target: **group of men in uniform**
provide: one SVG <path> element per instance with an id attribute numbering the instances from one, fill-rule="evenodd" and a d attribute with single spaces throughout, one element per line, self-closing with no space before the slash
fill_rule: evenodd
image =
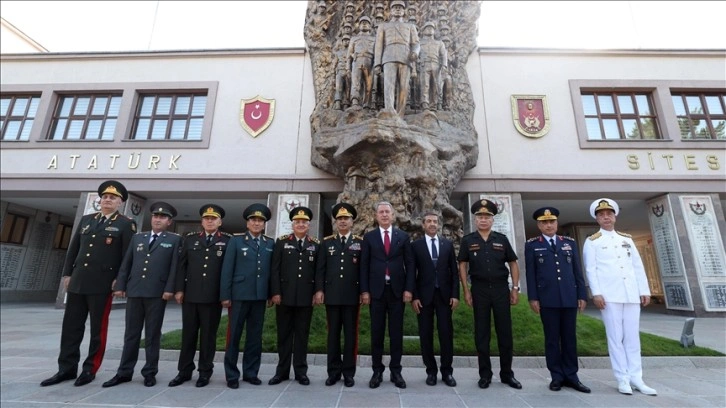
<path id="1" fill-rule="evenodd" d="M 479 357 L 479 388 L 489 388 L 493 375 L 490 358 L 491 318 L 493 314 L 500 355 L 500 381 L 516 389 L 523 388 L 512 372 L 513 345 L 510 307 L 519 301 L 519 272 L 516 255 L 506 236 L 491 229 L 499 208 L 486 198 L 471 205 L 477 230 L 463 237 L 457 256 L 453 243 L 439 234 L 439 214 L 427 211 L 421 220 L 425 235 L 412 242 L 408 234 L 394 226 L 394 207 L 384 200 L 375 206 L 377 227 L 361 237 L 351 233 L 357 210 L 348 203 L 337 203 L 330 212 L 338 232 L 320 241 L 308 234 L 314 211 L 301 205 L 288 212 L 294 232 L 275 239 L 262 234 L 272 213 L 264 204 L 252 204 L 243 211 L 247 232 L 233 235 L 220 231 L 225 210 L 214 203 L 200 207 L 202 230 L 181 236 L 168 231 L 177 209 L 162 201 L 151 205 L 151 231 L 137 233 L 134 221 L 118 212 L 129 193 L 120 182 L 111 179 L 98 186 L 101 211 L 81 217 L 71 240 L 62 276 L 68 294 L 63 323 L 57 373 L 40 384 L 46 386 L 73 379 L 78 387 L 93 381 L 103 359 L 112 296 L 126 297 L 126 319 L 123 350 L 117 374 L 102 387 L 111 387 L 131 380 L 138 356 L 142 327 L 145 331 L 146 362 L 141 371 L 147 388 L 156 385 L 162 324 L 167 300 L 175 299 L 182 307 L 182 343 L 177 374 L 168 386 L 176 387 L 191 379 L 195 367 L 199 372 L 196 387 L 208 386 L 213 370 L 217 334 L 223 307 L 228 309 L 229 323 L 224 365 L 227 387 L 237 389 L 241 380 L 258 386 L 265 307 L 276 306 L 278 364 L 270 386 L 290 379 L 291 365 L 296 382 L 309 386 L 307 352 L 313 306 L 325 304 L 328 327 L 327 387 L 342 381 L 347 388 L 355 385 L 360 304 L 370 307 L 372 370 L 369 388 L 378 388 L 382 384 L 384 340 L 387 326 L 390 345 L 390 380 L 397 388 L 406 388 L 401 366 L 404 307 L 409 301 L 417 316 L 422 357 L 427 371 L 426 385 L 436 385 L 439 371 L 443 382 L 453 388 L 453 312 L 459 304 L 460 282 L 466 304 L 473 308 L 475 324 L 474 340 Z M 657 393 L 643 382 L 638 329 L 640 306 L 648 306 L 650 294 L 643 266 L 631 236 L 613 230 L 619 207 L 612 199 L 596 199 L 589 210 L 602 229 L 584 242 L 584 266 L 595 306 L 602 311 L 612 366 L 621 393 L 632 394 L 633 388 L 649 396 Z M 575 330 L 577 312 L 585 309 L 587 292 L 576 241 L 557 233 L 558 209 L 544 206 L 533 213 L 541 234 L 525 242 L 526 275 L 530 308 L 541 317 L 545 336 L 545 351 L 552 392 L 567 386 L 587 394 L 591 390 L 579 381 Z M 91 319 L 89 352 L 79 376 L 80 347 L 88 315 Z M 439 368 L 434 355 L 434 315 L 436 319 L 441 355 Z M 239 341 L 247 326 L 241 374 L 238 367 Z M 194 363 L 195 351 L 199 350 L 198 368 Z"/>

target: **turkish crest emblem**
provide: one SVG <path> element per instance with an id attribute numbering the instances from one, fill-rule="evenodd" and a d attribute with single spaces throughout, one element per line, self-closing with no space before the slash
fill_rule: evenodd
<path id="1" fill-rule="evenodd" d="M 252 137 L 256 137 L 268 128 L 274 118 L 275 103 L 274 99 L 268 100 L 258 95 L 251 99 L 242 99 L 240 109 L 240 124 Z"/>
<path id="2" fill-rule="evenodd" d="M 691 211 L 697 215 L 701 215 L 705 214 L 706 210 L 706 206 L 704 202 L 704 204 L 702 204 L 696 201 L 694 205 L 694 203 L 689 203 L 689 204 Z"/>
<path id="3" fill-rule="evenodd" d="M 652 213 L 657 217 L 661 217 L 664 213 L 664 205 L 656 205 L 651 207 Z"/>
<path id="4" fill-rule="evenodd" d="M 511 102 L 514 125 L 518 132 L 526 137 L 537 138 L 541 137 L 548 133 L 550 126 L 550 121 L 548 105 L 546 96 L 542 95 L 511 95 Z"/>

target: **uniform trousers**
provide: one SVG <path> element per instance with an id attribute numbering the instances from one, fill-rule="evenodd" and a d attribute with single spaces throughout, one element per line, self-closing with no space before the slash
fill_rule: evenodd
<path id="1" fill-rule="evenodd" d="M 438 370 L 434 352 L 434 317 L 435 315 L 441 354 L 441 372 L 442 376 L 450 375 L 454 372 L 452 367 L 453 359 L 453 333 L 452 312 L 449 302 L 450 299 L 440 291 L 437 287 L 434 291 L 432 302 L 428 305 L 423 305 L 417 317 L 418 321 L 419 334 L 422 357 L 425 365 L 427 374 L 432 375 L 436 375 Z"/>
<path id="2" fill-rule="evenodd" d="M 194 359 L 197 347 L 197 342 L 199 339 L 199 372 L 202 377 L 210 377 L 213 371 L 213 363 L 216 350 L 216 337 L 221 315 L 222 308 L 220 302 L 208 303 L 183 302 L 182 307 L 182 342 L 178 365 L 178 372 L 185 377 L 191 376 L 195 368 Z"/>
<path id="3" fill-rule="evenodd" d="M 359 305 L 326 305 L 326 314 L 328 326 L 327 345 L 327 371 L 329 377 L 339 377 L 342 375 L 348 377 L 354 377 L 356 369 L 356 362 L 358 343 L 358 335 Z M 341 358 L 341 332 L 342 330 L 344 341 L 342 359 Z"/>
<path id="4" fill-rule="evenodd" d="M 105 353 L 109 318 L 113 298 L 111 293 L 85 295 L 68 292 L 62 326 L 60 350 L 58 360 L 59 372 L 76 374 L 80 357 L 80 348 L 85 332 L 87 318 L 90 314 L 90 338 L 88 355 L 83 363 L 82 370 L 95 374 L 100 367 Z"/>
<path id="5" fill-rule="evenodd" d="M 160 349 L 161 330 L 167 302 L 160 297 L 150 298 L 137 298 L 133 297 L 127 298 L 126 309 L 126 320 L 124 342 L 120 363 L 117 374 L 124 377 L 132 377 L 138 358 L 142 327 L 145 337 L 145 349 L 146 361 L 141 371 L 143 377 L 154 376 L 158 373 L 158 365 Z"/>
<path id="6" fill-rule="evenodd" d="M 240 371 L 237 366 L 239 355 L 239 343 L 246 323 L 246 332 L 242 368 L 242 374 L 244 378 L 256 378 L 260 369 L 262 349 L 262 339 L 263 327 L 266 304 L 266 300 L 238 301 L 234 300 L 228 318 L 228 323 L 231 330 L 231 336 L 228 342 L 224 359 L 225 375 L 227 381 L 239 380 Z"/>
<path id="7" fill-rule="evenodd" d="M 578 370 L 576 328 L 577 308 L 549 308 L 543 307 L 540 312 L 540 316 L 543 326 L 545 342 L 545 354 L 547 367 L 551 374 L 552 380 L 561 382 L 567 380 L 574 383 L 579 381 L 577 374 Z"/>
<path id="8" fill-rule="evenodd" d="M 642 375 L 641 352 L 639 332 L 640 304 L 634 303 L 609 303 L 600 311 L 606 331 L 608 350 L 615 380 L 636 383 L 642 382 Z"/>
<path id="9" fill-rule="evenodd" d="M 277 338 L 279 361 L 276 370 L 276 375 L 282 378 L 289 378 L 290 366 L 292 361 L 293 370 L 296 377 L 307 375 L 308 366 L 307 361 L 308 341 L 311 321 L 313 310 L 313 306 L 295 306 L 277 305 L 276 310 Z"/>
<path id="10" fill-rule="evenodd" d="M 404 92 L 400 91 L 408 87 L 410 75 L 410 68 L 406 63 L 388 62 L 383 65 L 384 87 L 384 98 L 385 108 L 396 110 L 401 117 L 405 110 L 406 100 L 408 95 L 408 91 Z"/>
<path id="11" fill-rule="evenodd" d="M 473 301 L 473 308 L 475 324 L 475 343 L 478 354 L 479 376 L 483 379 L 491 379 L 493 374 L 490 357 L 491 323 L 491 315 L 494 314 L 494 324 L 497 336 L 500 361 L 500 379 L 504 382 L 513 376 L 512 366 L 513 356 L 513 341 L 512 336 L 511 307 L 509 297 L 510 293 L 508 283 L 496 284 L 473 282 L 471 290 Z"/>
<path id="12" fill-rule="evenodd" d="M 389 367 L 392 373 L 396 373 L 400 374 L 402 370 L 401 361 L 403 349 L 403 329 L 404 303 L 401 298 L 396 297 L 390 286 L 386 284 L 382 298 L 370 300 L 371 338 L 372 370 L 377 373 L 382 373 L 385 369 L 382 359 L 383 355 L 386 321 L 386 317 L 388 317 L 388 324 L 390 355 L 390 360 Z"/>

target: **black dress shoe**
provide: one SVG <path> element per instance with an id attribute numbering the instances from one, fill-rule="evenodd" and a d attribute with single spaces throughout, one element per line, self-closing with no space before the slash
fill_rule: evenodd
<path id="1" fill-rule="evenodd" d="M 287 378 L 284 378 L 284 379 L 280 376 L 279 375 L 275 375 L 268 381 L 268 385 L 275 385 L 279 384 L 284 380 L 287 380 Z"/>
<path id="2" fill-rule="evenodd" d="M 355 383 L 354 377 L 350 376 L 344 376 L 344 383 L 345 387 L 352 387 L 356 384 Z"/>
<path id="3" fill-rule="evenodd" d="M 399 373 L 391 373 L 390 381 L 394 383 L 394 385 L 398 388 L 405 389 L 406 387 L 406 383 L 401 374 Z"/>
<path id="4" fill-rule="evenodd" d="M 454 375 L 449 374 L 444 376 L 443 376 L 442 380 L 446 385 L 450 387 L 454 387 L 457 385 L 456 381 L 453 376 Z"/>
<path id="5" fill-rule="evenodd" d="M 437 382 L 437 378 L 435 374 L 428 374 L 426 380 L 426 384 L 430 386 L 435 386 Z"/>
<path id="6" fill-rule="evenodd" d="M 382 373 L 376 372 L 374 372 L 369 382 L 369 387 L 372 388 L 378 388 L 382 382 Z"/>
<path id="7" fill-rule="evenodd" d="M 149 387 L 155 386 L 156 385 L 156 381 L 155 376 L 148 376 L 144 377 L 144 386 Z"/>
<path id="8" fill-rule="evenodd" d="M 233 389 L 238 389 L 239 387 L 239 381 L 237 380 L 228 380 L 227 383 L 227 387 Z"/>
<path id="9" fill-rule="evenodd" d="M 61 382 L 77 378 L 77 374 L 68 372 L 64 373 L 59 372 L 47 379 L 42 381 L 40 384 L 43 387 L 57 384 Z"/>
<path id="10" fill-rule="evenodd" d="M 562 387 L 562 385 L 561 381 L 556 380 L 552 380 L 549 385 L 549 389 L 553 391 L 560 391 Z"/>
<path id="11" fill-rule="evenodd" d="M 491 379 L 489 378 L 480 378 L 480 379 L 478 382 L 478 386 L 483 389 L 485 389 L 489 387 L 491 383 Z"/>
<path id="12" fill-rule="evenodd" d="M 207 377 L 200 376 L 196 382 L 194 386 L 199 388 L 204 387 L 208 385 L 210 381 L 210 379 L 211 378 Z"/>
<path id="13" fill-rule="evenodd" d="M 117 374 L 110 380 L 109 380 L 102 384 L 102 387 L 106 388 L 116 386 L 122 383 L 129 382 L 131 381 L 131 377 L 127 377 L 121 376 Z"/>
<path id="14" fill-rule="evenodd" d="M 170 387 L 174 387 L 178 386 L 191 379 L 191 376 L 184 376 L 180 374 L 179 374 L 170 381 L 168 385 Z"/>
<path id="15" fill-rule="evenodd" d="M 513 376 L 508 379 L 502 379 L 502 381 L 500 382 L 507 384 L 511 387 L 517 389 L 521 389 L 522 387 L 521 383 Z"/>
<path id="16" fill-rule="evenodd" d="M 335 384 L 340 380 L 340 376 L 339 375 L 337 376 L 330 376 L 326 379 L 325 384 L 327 386 L 331 386 Z"/>
<path id="17" fill-rule="evenodd" d="M 587 393 L 591 393 L 591 389 L 583 384 L 579 381 L 574 382 L 572 381 L 564 381 L 563 385 L 574 389 L 580 392 Z"/>
<path id="18" fill-rule="evenodd" d="M 310 384 L 310 381 L 307 375 L 298 375 L 300 376 L 295 376 L 295 380 L 298 381 L 299 384 L 304 385 L 306 386 Z"/>
<path id="19" fill-rule="evenodd" d="M 87 384 L 91 382 L 95 379 L 95 374 L 92 373 L 88 371 L 83 371 L 79 377 L 78 377 L 74 383 L 74 386 L 82 386 Z"/>
<path id="20" fill-rule="evenodd" d="M 243 381 L 247 382 L 253 385 L 259 385 L 263 382 L 257 377 L 243 377 Z"/>

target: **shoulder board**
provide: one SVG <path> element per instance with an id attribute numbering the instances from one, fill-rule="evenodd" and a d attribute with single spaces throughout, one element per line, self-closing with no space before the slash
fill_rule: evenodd
<path id="1" fill-rule="evenodd" d="M 309 237 L 309 240 L 317 244 L 321 243 L 320 242 L 316 237 Z"/>
<path id="2" fill-rule="evenodd" d="M 246 233 L 235 233 L 232 235 L 237 236 L 242 236 Z"/>
<path id="3" fill-rule="evenodd" d="M 539 240 L 539 237 L 533 237 L 535 238 L 530 238 L 530 239 L 525 242 L 529 242 L 527 243 L 532 242 Z"/>
<path id="4" fill-rule="evenodd" d="M 168 234 L 177 236 L 181 236 L 180 234 L 173 232 L 171 232 L 167 231 Z"/>
<path id="5" fill-rule="evenodd" d="M 267 239 L 275 241 L 274 240 L 274 238 L 270 236 L 264 235 L 265 234 L 261 235 Z"/>
<path id="6" fill-rule="evenodd" d="M 233 234 L 231 234 L 227 232 L 219 231 L 221 235 L 229 237 L 233 237 Z"/>
<path id="7" fill-rule="evenodd" d="M 598 231 L 598 232 L 588 237 L 588 240 L 594 241 L 602 236 L 602 233 Z"/>
<path id="8" fill-rule="evenodd" d="M 284 240 L 288 239 L 290 235 L 288 234 L 284 234 L 286 235 L 283 235 L 279 237 L 278 236 L 278 240 Z"/>
<path id="9" fill-rule="evenodd" d="M 632 238 L 632 235 L 625 233 L 616 231 L 617 234 L 628 238 Z"/>
<path id="10" fill-rule="evenodd" d="M 334 233 L 333 235 L 330 235 L 323 238 L 323 240 L 330 240 L 335 238 L 335 237 Z"/>
<path id="11" fill-rule="evenodd" d="M 199 234 L 199 232 L 194 231 L 192 232 L 188 232 L 184 235 L 187 237 Z"/>
<path id="12" fill-rule="evenodd" d="M 566 236 L 563 235 L 561 236 L 564 240 L 573 241 L 574 243 L 575 239 L 569 236 Z"/>
<path id="13" fill-rule="evenodd" d="M 361 240 L 363 239 L 362 236 L 356 235 L 352 235 L 353 239 Z"/>

